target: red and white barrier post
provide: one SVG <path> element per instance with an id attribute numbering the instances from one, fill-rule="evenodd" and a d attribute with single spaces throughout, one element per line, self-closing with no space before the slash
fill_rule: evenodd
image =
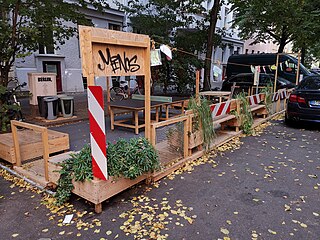
<path id="1" fill-rule="evenodd" d="M 90 133 L 91 150 L 92 160 L 92 167 L 93 175 L 98 178 L 104 180 L 108 180 L 107 164 L 106 147 L 105 119 L 104 114 L 104 100 L 102 87 L 98 86 L 88 86 L 88 109 L 89 113 Z"/>

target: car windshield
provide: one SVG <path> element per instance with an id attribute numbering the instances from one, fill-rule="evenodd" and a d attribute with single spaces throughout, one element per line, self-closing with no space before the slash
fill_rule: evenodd
<path id="1" fill-rule="evenodd" d="M 298 88 L 298 89 L 307 90 L 320 90 L 320 78 L 318 77 L 307 77 L 309 78 L 305 78 L 300 84 Z"/>

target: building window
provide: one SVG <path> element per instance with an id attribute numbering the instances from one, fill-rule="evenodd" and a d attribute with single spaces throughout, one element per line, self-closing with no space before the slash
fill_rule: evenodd
<path id="1" fill-rule="evenodd" d="M 230 47 L 230 56 L 234 54 L 234 47 Z"/>
<path id="2" fill-rule="evenodd" d="M 225 6 L 224 15 L 224 28 L 226 28 L 227 30 L 228 26 L 228 14 L 230 9 L 226 7 Z"/>
<path id="3" fill-rule="evenodd" d="M 252 50 L 252 54 L 254 54 L 254 50 Z"/>
<path id="4" fill-rule="evenodd" d="M 258 54 L 260 54 L 260 51 L 257 51 Z"/>
<path id="5" fill-rule="evenodd" d="M 117 24 L 109 23 L 108 26 L 109 29 L 112 30 L 120 31 L 121 29 L 121 25 Z"/>
<path id="6" fill-rule="evenodd" d="M 54 46 L 53 33 L 51 32 L 47 32 L 43 33 L 45 39 L 44 40 L 45 44 L 39 43 L 39 54 L 54 54 L 55 52 Z"/>
<path id="7" fill-rule="evenodd" d="M 249 50 L 250 49 L 246 49 L 245 52 L 245 54 L 248 54 Z"/>

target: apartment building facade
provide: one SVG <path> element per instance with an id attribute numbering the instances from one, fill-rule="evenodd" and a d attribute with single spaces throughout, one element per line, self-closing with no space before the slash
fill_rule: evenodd
<path id="1" fill-rule="evenodd" d="M 16 76 L 20 82 L 28 82 L 28 72 L 53 72 L 57 74 L 57 88 L 58 92 L 83 92 L 86 86 L 86 82 L 82 75 L 80 53 L 78 37 L 76 36 L 67 41 L 64 45 L 52 47 L 39 46 L 39 50 L 22 59 L 17 59 L 14 70 Z M 212 72 L 215 65 L 223 69 L 223 73 L 215 78 L 212 73 L 211 81 L 219 81 L 223 79 L 227 61 L 230 55 L 243 52 L 243 48 L 244 42 L 239 38 L 237 29 L 232 29 L 231 24 L 233 17 L 233 13 L 229 4 L 225 2 L 220 11 L 220 18 L 217 23 L 216 28 L 217 31 L 223 29 L 226 34 L 222 37 L 223 47 L 216 47 L 213 52 L 212 59 Z M 123 31 L 127 31 L 127 16 L 123 11 L 120 11 L 113 1 L 109 1 L 110 8 L 106 9 L 103 14 L 93 10 L 85 10 L 84 13 L 92 22 L 95 27 L 117 30 Z M 203 6 L 209 11 L 213 5 L 213 0 L 208 0 L 203 2 Z M 106 88 L 106 83 L 105 78 L 97 78 L 96 83 Z M 127 0 L 122 0 L 121 3 L 126 4 Z M 145 0 L 140 1 L 146 4 Z"/>
<path id="2" fill-rule="evenodd" d="M 77 36 L 75 36 L 67 41 L 63 45 L 55 46 L 39 46 L 39 50 L 24 58 L 18 59 L 16 60 L 14 68 L 15 75 L 20 82 L 28 82 L 28 73 L 35 72 L 39 73 L 46 72 L 57 73 L 57 92 L 83 92 L 86 85 L 85 79 L 82 77 L 81 60 L 80 55 L 79 40 Z M 88 19 L 90 19 L 95 27 L 117 30 L 123 30 L 126 25 L 126 17 L 124 12 L 118 10 L 114 3 L 110 3 L 110 8 L 106 9 L 103 13 L 98 12 L 92 9 L 84 10 L 83 11 Z"/>

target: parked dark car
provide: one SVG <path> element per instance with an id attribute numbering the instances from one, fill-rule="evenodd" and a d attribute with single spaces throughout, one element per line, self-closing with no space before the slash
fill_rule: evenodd
<path id="1" fill-rule="evenodd" d="M 277 53 L 264 53 L 260 54 L 239 54 L 231 55 L 228 60 L 227 64 L 226 73 L 227 78 L 234 76 L 241 73 L 251 73 L 251 66 L 260 66 L 261 73 L 271 74 L 275 74 L 276 68 L 271 68 L 271 66 L 276 64 Z M 290 81 L 290 82 L 295 83 L 296 81 L 296 76 L 298 63 L 298 59 L 288 54 L 279 54 L 278 76 Z M 300 63 L 299 71 L 299 75 L 303 78 L 307 76 L 314 75 Z"/>
<path id="2" fill-rule="evenodd" d="M 296 121 L 303 121 L 320 122 L 320 76 L 313 76 L 303 79 L 294 91 L 290 94 L 287 106 L 285 118 L 286 123 L 293 123 Z"/>
<path id="3" fill-rule="evenodd" d="M 222 86 L 222 91 L 230 91 L 235 81 L 237 87 L 238 87 L 236 91 L 234 92 L 248 91 L 249 88 L 253 87 L 254 79 L 254 74 L 252 73 L 241 73 L 223 81 Z M 259 86 L 266 86 L 269 84 L 274 84 L 274 75 L 272 74 L 267 74 L 261 73 L 259 79 Z M 285 79 L 278 76 L 276 85 L 277 84 L 276 88 L 278 89 L 289 88 L 294 88 L 296 85 Z"/>

